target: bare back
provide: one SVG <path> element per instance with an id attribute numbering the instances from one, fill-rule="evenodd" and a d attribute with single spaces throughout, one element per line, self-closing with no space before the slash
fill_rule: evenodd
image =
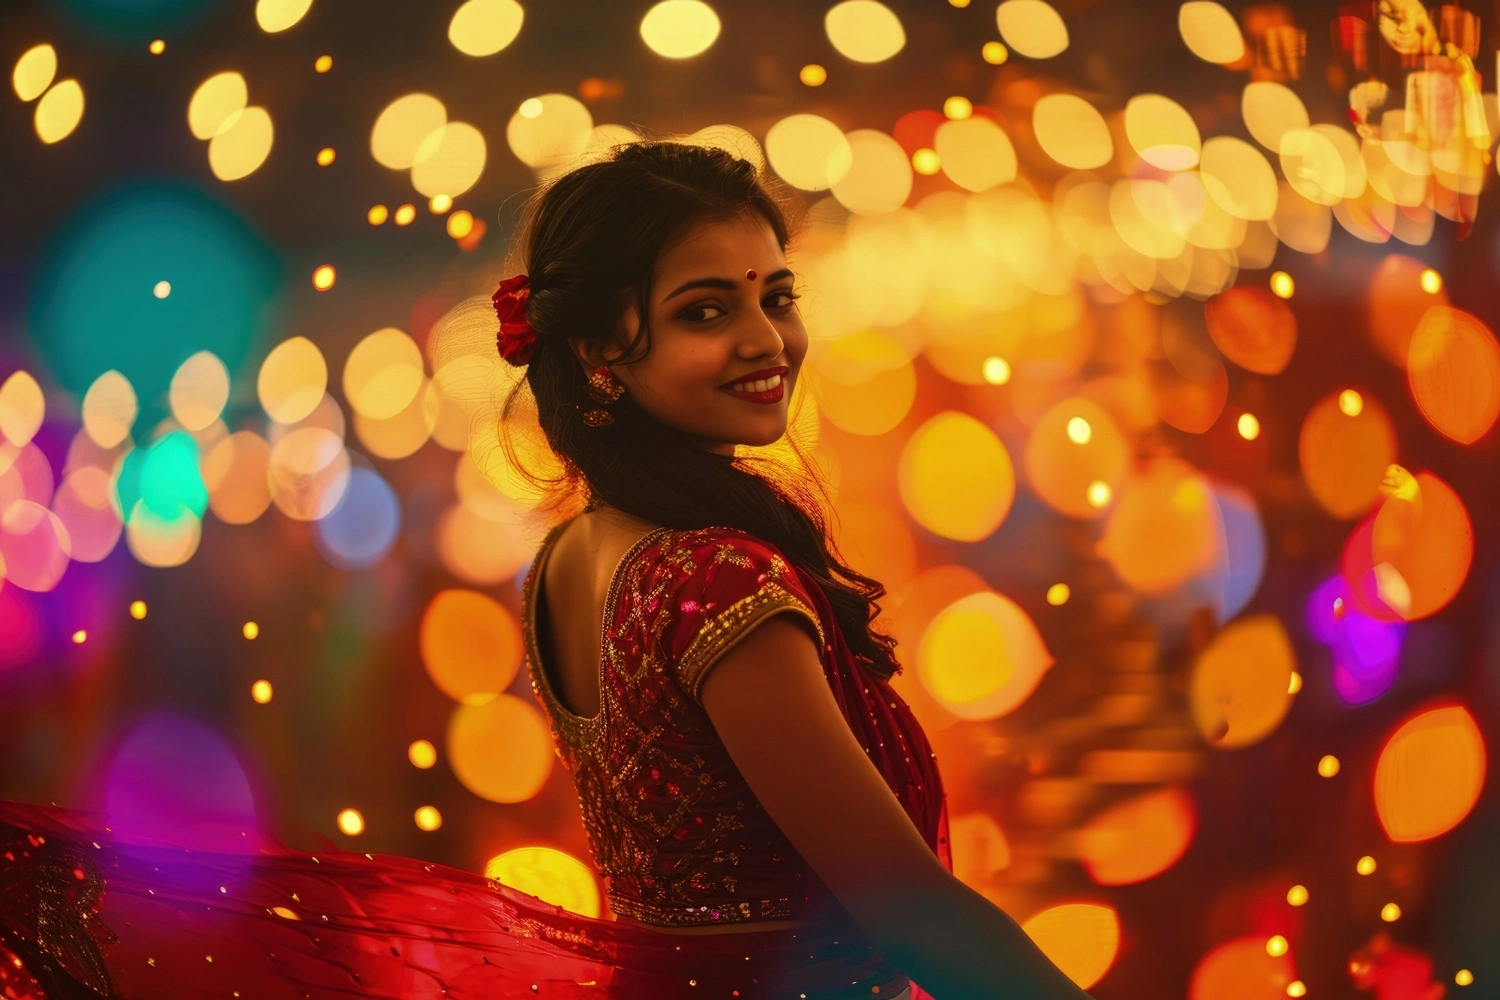
<path id="1" fill-rule="evenodd" d="M 601 651 L 602 621 L 612 574 L 628 550 L 655 527 L 644 523 L 626 525 L 585 512 L 574 519 L 555 542 L 544 567 L 540 582 L 548 611 L 549 636 L 552 654 L 548 664 L 550 680 L 570 711 L 581 717 L 594 717 L 599 711 L 599 659 Z"/>

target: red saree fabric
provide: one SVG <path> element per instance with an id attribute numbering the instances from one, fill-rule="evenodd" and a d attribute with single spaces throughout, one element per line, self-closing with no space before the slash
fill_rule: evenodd
<path id="1" fill-rule="evenodd" d="M 931 749 L 906 705 L 889 686 L 864 673 L 847 648 L 822 590 L 805 582 L 772 546 L 732 529 L 659 530 L 638 542 L 614 572 L 604 627 L 600 713 L 591 721 L 568 715 L 548 685 L 536 621 L 536 576 L 561 526 L 547 535 L 522 592 L 528 669 L 577 786 L 592 849 L 614 911 L 648 924 L 744 923 L 745 931 L 688 935 L 574 914 L 484 876 L 410 858 L 339 851 L 297 853 L 247 832 L 244 843 L 210 851 L 116 836 L 103 815 L 0 801 L 0 997 L 16 1000 L 207 998 L 589 998 L 924 997 L 924 993 L 872 948 L 759 806 L 717 741 L 695 697 L 713 662 L 768 613 L 797 614 L 822 641 L 825 674 L 851 728 L 943 864 L 951 868 L 943 792 Z M 796 929 L 753 930 L 757 920 L 782 919 L 789 910 L 799 922 Z"/>

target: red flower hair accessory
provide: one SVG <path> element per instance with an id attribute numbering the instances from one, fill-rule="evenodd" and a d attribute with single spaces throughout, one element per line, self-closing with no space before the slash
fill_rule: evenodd
<path id="1" fill-rule="evenodd" d="M 512 365 L 521 366 L 527 364 L 535 352 L 537 336 L 526 317 L 526 309 L 529 296 L 529 280 L 526 274 L 518 274 L 502 281 L 492 298 L 500 324 L 497 345 L 500 356 Z"/>

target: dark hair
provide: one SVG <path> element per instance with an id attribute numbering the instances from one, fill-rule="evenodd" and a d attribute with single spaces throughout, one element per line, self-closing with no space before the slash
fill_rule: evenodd
<path id="1" fill-rule="evenodd" d="M 700 221 L 730 221 L 748 212 L 766 219 L 784 252 L 793 238 L 788 219 L 802 220 L 802 202 L 753 163 L 717 146 L 651 139 L 615 146 L 603 157 L 548 181 L 527 203 L 517 238 L 529 284 L 528 320 L 538 335 L 535 353 L 502 407 L 502 441 L 510 466 L 543 490 L 545 508 L 556 509 L 585 500 L 589 508 L 602 503 L 668 529 L 731 526 L 775 545 L 803 576 L 815 581 L 826 594 L 849 648 L 871 673 L 884 679 L 898 671 L 893 638 L 873 628 L 886 587 L 845 565 L 828 535 L 822 509 L 828 493 L 793 434 L 784 439 L 801 469 L 765 456 L 727 456 L 705 449 L 703 440 L 653 418 L 627 394 L 608 408 L 615 421 L 601 429 L 584 425 L 580 414 L 597 405 L 585 392 L 586 374 L 566 340 L 570 336 L 609 343 L 618 335 L 629 296 L 635 294 L 642 325 L 617 364 L 648 352 L 652 274 L 658 257 Z M 548 479 L 518 460 L 508 434 L 523 385 L 530 390 L 541 431 L 561 463 L 561 473 Z"/>

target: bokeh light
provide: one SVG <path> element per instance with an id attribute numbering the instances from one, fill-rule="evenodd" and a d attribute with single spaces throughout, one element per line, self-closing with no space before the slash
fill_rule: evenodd
<path id="1" fill-rule="evenodd" d="M 1413 473 L 1392 464 L 1381 484 L 1382 502 L 1347 537 L 1341 559 L 1341 573 L 1362 611 L 1381 621 L 1412 621 L 1430 616 L 1451 602 L 1469 576 L 1475 545 L 1472 521 L 1461 499 L 1450 485 L 1429 472 Z"/>
<path id="2" fill-rule="evenodd" d="M 485 875 L 569 911 L 591 917 L 599 917 L 601 909 L 598 885 L 591 868 L 575 857 L 555 848 L 540 846 L 528 846 L 511 849 L 490 859 L 485 866 Z"/>
<path id="3" fill-rule="evenodd" d="M 1281 1000 L 1296 974 L 1294 962 L 1288 953 L 1274 955 L 1267 949 L 1265 937 L 1245 937 L 1226 942 L 1211 950 L 1199 963 L 1192 976 L 1189 993 L 1190 1000 Z"/>
<path id="4" fill-rule="evenodd" d="M 789 184 L 809 192 L 827 189 L 842 181 L 853 167 L 853 153 L 848 139 L 834 123 L 818 115 L 800 112 L 782 119 L 771 126 L 765 137 L 765 152 L 772 166 Z"/>
<path id="5" fill-rule="evenodd" d="M 1065 22 L 1054 8 L 1044 0 L 1004 0 L 996 10 L 997 25 L 1002 37 L 1012 50 L 1028 58 L 1045 59 L 1060 55 L 1069 45 L 1069 36 Z"/>
<path id="6" fill-rule="evenodd" d="M 1406 843 L 1427 840 L 1446 833 L 1466 817 L 1478 799 L 1485 778 L 1487 761 L 1484 740 L 1471 713 L 1460 704 L 1426 710 L 1405 722 L 1391 734 L 1380 753 L 1374 776 L 1375 808 L 1385 832 L 1393 842 Z"/>
<path id="7" fill-rule="evenodd" d="M 470 56 L 481 57 L 495 54 L 506 48 L 518 36 L 524 21 L 524 9 L 514 0 L 466 0 L 454 13 L 448 27 L 448 39 L 458 51 Z"/>
<path id="8" fill-rule="evenodd" d="M 492 598 L 473 590 L 449 589 L 437 593 L 429 603 L 423 617 L 420 635 L 422 662 L 435 685 L 455 701 L 473 705 L 485 704 L 508 687 L 520 666 L 522 647 L 520 627 L 513 614 Z"/>
<path id="9" fill-rule="evenodd" d="M 1121 932 L 1118 915 L 1114 909 L 1106 905 L 1086 902 L 1074 902 L 1054 905 L 1026 919 L 1021 926 L 1048 958 L 1055 964 L 1081 989 L 1089 989 L 1105 976 L 1113 963 L 1120 947 Z"/>
<path id="10" fill-rule="evenodd" d="M 1178 29 L 1184 43 L 1193 54 L 1207 62 L 1221 64 L 1237 63 L 1246 53 L 1245 41 L 1234 16 L 1220 4 L 1211 0 L 1188 0 L 1178 8 Z"/>
<path id="11" fill-rule="evenodd" d="M 483 799 L 499 803 L 522 802 L 536 795 L 551 772 L 555 754 L 549 730 L 534 703 L 505 693 L 481 705 L 466 704 L 455 707 L 448 727 L 446 741 L 447 756 L 458 779 L 468 790 Z"/>
<path id="12" fill-rule="evenodd" d="M 51 86 L 58 68 L 57 52 L 51 44 L 41 43 L 25 51 L 17 60 L 12 73 L 12 85 L 17 97 L 25 103 L 39 98 Z"/>
<path id="13" fill-rule="evenodd" d="M 85 101 L 83 88 L 77 80 L 67 79 L 55 84 L 46 91 L 38 102 L 34 114 L 34 124 L 36 133 L 43 142 L 49 144 L 59 142 L 73 133 L 80 123 L 84 113 Z"/>
<path id="14" fill-rule="evenodd" d="M 255 12 L 257 22 L 262 30 L 268 33 L 278 33 L 294 27 L 307 13 L 311 7 L 313 0 L 257 0 Z"/>
<path id="15" fill-rule="evenodd" d="M 415 740 L 408 746 L 408 757 L 413 766 L 422 769 L 429 769 L 435 765 L 437 758 L 436 747 L 428 740 Z"/>
<path id="16" fill-rule="evenodd" d="M 1055 663 L 1030 618 L 1016 603 L 995 592 L 983 592 L 962 597 L 935 616 L 927 629 L 917 652 L 918 673 L 925 688 L 950 712 L 965 719 L 993 719 L 1013 711 L 1032 693 L 1046 671 Z"/>
<path id="17" fill-rule="evenodd" d="M 316 522 L 314 537 L 320 550 L 334 565 L 351 570 L 365 569 L 379 562 L 395 543 L 401 524 L 401 510 L 399 500 L 389 484 L 374 469 L 354 468 L 349 473 L 348 484 L 339 500 L 328 513 Z"/>
<path id="18" fill-rule="evenodd" d="M 642 39 L 653 52 L 666 58 L 683 59 L 699 55 L 708 49 L 719 36 L 721 25 L 718 16 L 710 6 L 700 0 L 663 0 L 650 8 L 642 18 L 639 31 Z"/>
<path id="19" fill-rule="evenodd" d="M 1380 485 L 1396 456 L 1395 429 L 1384 407 L 1373 397 L 1367 400 L 1360 394 L 1351 390 L 1342 390 L 1325 396 L 1309 409 L 1303 421 L 1298 447 L 1302 476 L 1313 497 L 1330 515 L 1347 520 L 1365 513 L 1380 499 Z"/>
<path id="20" fill-rule="evenodd" d="M 851 60 L 864 63 L 878 63 L 890 58 L 905 46 L 905 32 L 897 15 L 888 7 L 876 0 L 843 0 L 829 9 L 824 16 L 824 25 L 829 41 L 837 52 Z"/>
<path id="21" fill-rule="evenodd" d="M 1440 432 L 1463 445 L 1473 443 L 1487 432 L 1500 414 L 1500 345 L 1486 325 L 1474 315 L 1459 309 L 1436 305 L 1426 311 L 1413 333 L 1409 344 L 1406 369 L 1412 395 L 1423 416 Z"/>
<path id="22" fill-rule="evenodd" d="M 1158 875 L 1178 860 L 1190 844 L 1197 825 L 1196 807 L 1190 795 L 1183 788 L 1169 788 L 1145 793 L 1117 804 L 1096 815 L 1080 834 L 1079 851 L 1083 863 L 1091 878 L 1100 885 L 1121 885 L 1137 883 Z"/>
<path id="23" fill-rule="evenodd" d="M 992 534 L 1008 514 L 1015 494 L 1015 477 L 1012 462 L 1002 443 L 987 427 L 965 413 L 950 411 L 933 416 L 914 432 L 901 453 L 897 476 L 902 500 L 915 521 L 939 536 L 965 541 L 976 541 Z"/>
<path id="24" fill-rule="evenodd" d="M 1205 741 L 1224 749 L 1245 747 L 1264 740 L 1280 724 L 1290 707 L 1289 679 L 1296 662 L 1293 646 L 1283 624 L 1273 615 L 1262 614 L 1239 619 L 1224 628 L 1198 658 L 1194 666 L 1190 694 L 1193 717 Z"/>

